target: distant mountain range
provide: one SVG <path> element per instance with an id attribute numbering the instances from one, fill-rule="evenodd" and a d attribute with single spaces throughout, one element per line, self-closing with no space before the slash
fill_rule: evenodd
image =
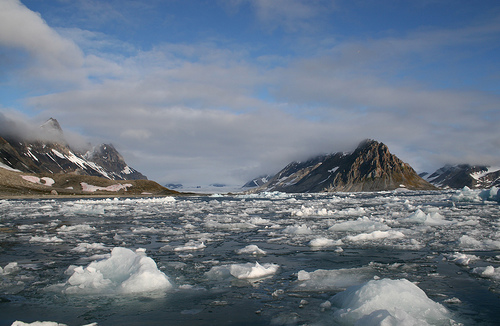
<path id="1" fill-rule="evenodd" d="M 129 166 L 119 152 L 110 144 L 101 144 L 84 153 L 72 149 L 65 139 L 64 134 L 57 120 L 51 118 L 34 133 L 45 136 L 38 139 L 24 138 L 17 134 L 9 134 L 0 129 L 0 195 L 34 195 L 47 194 L 58 195 L 62 194 L 71 195 L 85 195 L 92 194 L 107 195 L 111 194 L 134 195 L 167 195 L 177 193 L 159 185 L 155 182 L 147 180 L 146 176 Z"/>
<path id="2" fill-rule="evenodd" d="M 420 176 L 437 187 L 447 189 L 445 188 L 459 189 L 466 186 L 472 189 L 477 188 L 490 188 L 493 186 L 500 187 L 500 167 L 483 166 L 464 164 L 458 165 L 446 165 L 431 174 L 427 173 L 421 173 Z"/>
<path id="3" fill-rule="evenodd" d="M 365 140 L 351 153 L 340 152 L 314 157 L 304 162 L 293 162 L 289 164 L 268 181 L 252 191 L 276 191 L 296 193 L 317 192 L 330 192 L 343 191 L 348 192 L 394 190 L 400 188 L 415 190 L 429 190 L 437 188 L 420 177 L 411 166 L 404 162 L 394 155 L 390 153 L 388 148 L 385 144 L 372 140 Z"/>

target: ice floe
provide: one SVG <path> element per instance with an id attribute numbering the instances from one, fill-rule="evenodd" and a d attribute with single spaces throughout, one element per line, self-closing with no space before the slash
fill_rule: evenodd
<path id="1" fill-rule="evenodd" d="M 335 320 L 342 324 L 355 325 L 427 325 L 448 324 L 450 319 L 449 313 L 445 307 L 429 299 L 423 290 L 411 282 L 405 279 L 392 280 L 390 279 L 383 279 L 379 280 L 372 280 L 360 285 L 353 286 L 344 291 L 337 294 L 330 299 L 332 305 L 336 308 L 333 315 Z"/>
<path id="2" fill-rule="evenodd" d="M 156 264 L 152 258 L 146 256 L 144 250 L 136 250 L 135 252 L 129 249 L 120 247 L 114 247 L 109 258 L 90 263 L 87 267 L 79 266 L 70 266 L 66 273 L 71 276 L 64 285 L 64 292 L 70 294 L 107 293 L 136 293 L 156 291 L 164 291 L 173 287 L 166 275 L 158 269 Z"/>

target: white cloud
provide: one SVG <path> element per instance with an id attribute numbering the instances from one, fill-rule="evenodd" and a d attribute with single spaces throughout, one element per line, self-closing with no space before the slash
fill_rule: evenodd
<path id="1" fill-rule="evenodd" d="M 243 183 L 259 174 L 275 172 L 294 159 L 303 159 L 318 153 L 351 150 L 363 138 L 374 138 L 387 144 L 394 153 L 418 169 L 426 169 L 459 159 L 472 163 L 488 163 L 499 159 L 498 107 L 500 100 L 496 93 L 453 87 L 440 87 L 440 81 L 449 82 L 445 69 L 436 71 L 435 76 L 442 79 L 424 82 L 413 72 L 428 65 L 448 63 L 447 59 L 464 60 L 453 52 L 464 45 L 479 45 L 490 41 L 497 31 L 495 23 L 454 30 L 428 30 L 370 40 L 353 40 L 303 51 L 313 55 L 301 58 L 271 56 L 254 59 L 244 46 L 227 42 L 202 42 L 195 44 L 159 44 L 148 50 L 138 50 L 129 44 L 98 33 L 73 28 L 54 31 L 38 16 L 16 1 L 7 1 L 12 9 L 28 23 L 19 41 L 0 33 L 0 41 L 3 46 L 16 47 L 29 52 L 38 60 L 35 67 L 44 60 L 48 75 L 39 78 L 63 80 L 72 71 L 82 83 L 69 89 L 31 98 L 28 103 L 45 115 L 56 117 L 64 128 L 83 130 L 86 134 L 115 144 L 132 166 L 161 183 L 178 182 L 195 184 L 224 183 Z M 261 20 L 289 28 L 287 24 L 309 22 L 319 15 L 318 10 L 327 2 L 286 1 L 266 2 L 256 1 L 251 3 Z M 37 47 L 31 40 L 38 35 L 45 39 L 46 45 L 54 44 L 55 48 Z M 51 64 L 50 52 L 64 59 Z M 4 21 L 0 21 L 0 26 L 13 26 Z"/>
<path id="2" fill-rule="evenodd" d="M 78 73 L 76 70 L 82 66 L 84 61 L 83 55 L 79 48 L 70 40 L 63 38 L 50 27 L 46 23 L 39 14 L 32 11 L 27 8 L 17 0 L 2 0 L 0 3 L 0 47 L 8 48 L 22 51 L 28 53 L 30 57 L 34 59 L 24 71 L 30 78 L 42 79 L 46 81 L 55 80 L 74 81 L 83 76 L 74 76 Z"/>

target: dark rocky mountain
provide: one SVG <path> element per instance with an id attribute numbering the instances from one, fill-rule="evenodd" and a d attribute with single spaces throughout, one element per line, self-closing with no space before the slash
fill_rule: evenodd
<path id="1" fill-rule="evenodd" d="M 84 154 L 72 149 L 64 138 L 64 133 L 57 120 L 51 118 L 41 126 L 39 131 L 44 137 L 35 140 L 23 138 L 18 135 L 0 134 L 0 162 L 6 166 L 26 173 L 70 173 L 80 175 L 97 176 L 112 180 L 128 180 L 147 179 L 146 177 L 126 164 L 123 158 L 112 145 L 103 144 Z"/>
<path id="2" fill-rule="evenodd" d="M 394 155 L 390 153 L 388 147 L 382 143 L 372 140 L 365 140 L 351 153 L 334 153 L 315 157 L 303 162 L 292 162 L 274 176 L 271 180 L 259 187 L 254 191 L 275 191 L 303 193 L 308 192 L 330 192 L 343 191 L 347 192 L 391 190 L 402 188 L 413 190 L 428 190 L 436 188 L 418 175 L 411 166 L 404 162 Z"/>
<path id="3" fill-rule="evenodd" d="M 466 186 L 472 189 L 475 188 L 490 188 L 494 186 L 500 187 L 500 167 L 493 167 L 476 165 L 462 164 L 457 165 L 446 165 L 431 174 L 425 172 L 419 175 L 435 186 L 442 188 L 460 189 Z"/>
<path id="4" fill-rule="evenodd" d="M 104 169 L 109 176 L 113 179 L 134 180 L 146 179 L 148 178 L 141 173 L 127 165 L 123 157 L 115 148 L 112 144 L 102 144 L 95 147 L 84 155 L 85 159 L 96 164 Z"/>
<path id="5" fill-rule="evenodd" d="M 261 186 L 269 181 L 272 177 L 271 175 L 263 175 L 249 181 L 242 186 L 242 188 L 253 188 Z"/>

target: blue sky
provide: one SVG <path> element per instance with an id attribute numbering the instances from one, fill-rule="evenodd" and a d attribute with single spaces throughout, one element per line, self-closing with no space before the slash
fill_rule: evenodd
<path id="1" fill-rule="evenodd" d="M 447 163 L 462 163 L 500 165 L 500 63 L 500 2 L 492 1 L 429 0 L 424 1 L 270 0 L 161 1 L 157 0 L 69 0 L 37 1 L 0 0 L 0 118 L 37 124 L 50 117 L 56 118 L 73 139 L 82 138 L 93 143 L 110 142 L 116 146 L 129 164 L 160 183 L 208 184 L 213 183 L 240 184 L 263 173 L 274 173 L 291 161 L 326 152 L 352 150 L 362 139 L 371 138 L 387 143 L 392 152 L 419 171 L 431 171 Z"/>

